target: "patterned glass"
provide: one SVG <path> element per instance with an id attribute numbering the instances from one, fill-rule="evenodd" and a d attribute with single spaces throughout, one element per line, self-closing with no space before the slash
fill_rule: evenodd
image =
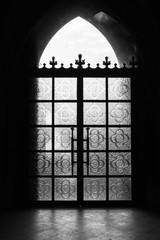
<path id="1" fill-rule="evenodd" d="M 43 177 L 42 178 L 38 177 L 40 178 L 31 178 L 30 181 L 30 196 L 31 200 L 45 201 L 49 201 L 52 200 L 52 182 L 51 178 L 47 178 Z"/>
<path id="2" fill-rule="evenodd" d="M 90 128 L 89 131 L 89 150 L 105 150 L 106 148 L 106 128 Z M 87 135 L 87 131 L 85 127 L 84 129 L 84 138 L 86 141 Z M 84 142 L 84 150 L 87 150 L 87 146 L 85 141 Z"/>
<path id="3" fill-rule="evenodd" d="M 84 103 L 84 108 L 83 112 L 84 114 L 83 116 L 84 120 L 84 124 L 89 125 L 102 125 L 106 124 L 106 104 L 104 103 L 90 103 L 86 102 L 88 103 Z"/>
<path id="4" fill-rule="evenodd" d="M 129 152 L 110 152 L 109 155 L 109 174 L 112 175 L 131 175 L 131 153 Z"/>
<path id="5" fill-rule="evenodd" d="M 87 199 L 87 201 L 91 200 L 98 201 L 106 200 L 106 179 L 104 178 L 84 178 L 84 186 L 83 190 L 84 194 L 84 198 L 85 202 Z"/>
<path id="6" fill-rule="evenodd" d="M 58 125 L 75 125 L 77 122 L 77 104 L 75 103 L 55 103 L 54 105 L 55 107 L 55 111 L 54 109 L 55 115 L 55 124 Z"/>
<path id="7" fill-rule="evenodd" d="M 72 137 L 71 132 L 71 128 L 54 128 L 54 149 L 57 150 L 71 150 L 71 143 Z M 77 131 L 76 127 L 74 130 L 74 139 L 76 139 Z M 76 146 L 75 145 L 74 150 L 76 150 Z"/>
<path id="8" fill-rule="evenodd" d="M 39 78 L 35 79 L 30 79 L 32 80 L 31 85 L 31 99 L 40 100 L 52 100 L 52 78 Z"/>
<path id="9" fill-rule="evenodd" d="M 130 125 L 131 123 L 131 104 L 129 103 L 109 103 L 109 124 L 112 125 Z"/>
<path id="10" fill-rule="evenodd" d="M 109 178 L 109 200 L 119 200 L 117 201 L 131 200 L 131 178 Z"/>
<path id="11" fill-rule="evenodd" d="M 77 179 L 75 178 L 55 178 L 54 196 L 54 200 L 59 201 L 76 201 L 77 199 Z"/>
<path id="12" fill-rule="evenodd" d="M 55 100 L 73 100 L 77 99 L 77 79 L 75 78 L 55 78 Z"/>
<path id="13" fill-rule="evenodd" d="M 55 153 L 54 158 L 54 171 L 55 175 L 71 175 L 72 173 L 71 155 L 71 153 L 61 153 L 57 152 L 59 153 Z"/>
<path id="14" fill-rule="evenodd" d="M 131 98 L 131 79 L 129 78 L 108 78 L 108 99 L 111 100 L 130 100 Z"/>
<path id="15" fill-rule="evenodd" d="M 52 104 L 50 103 L 32 103 L 31 106 L 31 117 L 30 122 L 31 124 L 42 125 L 51 125 L 52 123 Z"/>
<path id="16" fill-rule="evenodd" d="M 52 154 L 50 153 L 43 152 L 39 153 L 30 153 L 30 174 L 37 175 L 51 175 L 52 173 Z"/>
<path id="17" fill-rule="evenodd" d="M 109 128 L 109 150 L 130 150 L 131 148 L 131 128 Z"/>
<path id="18" fill-rule="evenodd" d="M 51 128 L 43 128 L 37 127 L 39 128 L 32 128 L 30 132 L 31 134 L 30 149 L 37 150 L 52 150 L 52 133 Z"/>
<path id="19" fill-rule="evenodd" d="M 89 175 L 105 175 L 106 173 L 106 153 L 89 153 Z"/>
<path id="20" fill-rule="evenodd" d="M 83 92 L 84 100 L 105 100 L 106 93 L 105 84 L 105 78 L 85 78 L 83 79 L 84 81 L 84 88 L 83 86 L 84 91 Z"/>

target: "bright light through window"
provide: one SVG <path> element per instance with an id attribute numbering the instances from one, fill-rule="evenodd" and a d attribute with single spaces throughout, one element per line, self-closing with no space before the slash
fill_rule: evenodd
<path id="1" fill-rule="evenodd" d="M 50 67 L 49 62 L 52 58 L 54 56 L 58 62 L 57 68 L 58 66 L 59 68 L 61 63 L 64 63 L 64 67 L 69 67 L 70 63 L 73 63 L 73 66 L 75 66 L 75 61 L 80 53 L 81 53 L 86 63 L 84 67 L 86 67 L 89 62 L 92 67 L 96 67 L 96 64 L 99 63 L 100 67 L 104 67 L 102 63 L 106 56 L 108 56 L 111 63 L 112 68 L 116 62 L 118 67 L 119 65 L 118 60 L 115 54 L 113 49 L 108 41 L 102 34 L 100 31 L 87 21 L 81 18 L 82 17 L 77 17 L 68 23 L 57 32 L 52 38 L 44 50 L 39 62 L 39 66 L 42 66 L 43 63 L 46 63 L 47 67 Z"/>

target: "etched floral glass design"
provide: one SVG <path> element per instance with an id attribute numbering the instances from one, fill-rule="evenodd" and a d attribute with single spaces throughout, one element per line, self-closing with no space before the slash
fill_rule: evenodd
<path id="1" fill-rule="evenodd" d="M 55 128 L 54 131 L 54 149 L 57 150 L 71 150 L 71 141 L 72 137 L 71 132 L 71 128 Z M 76 127 L 74 130 L 74 139 L 76 139 L 77 131 Z M 75 148 L 74 150 L 76 150 Z M 76 148 L 76 145 L 75 146 Z"/>
<path id="2" fill-rule="evenodd" d="M 104 178 L 84 178 L 84 184 L 83 188 L 84 194 L 84 200 L 91 201 L 102 201 L 106 200 L 106 179 Z"/>
<path id="3" fill-rule="evenodd" d="M 54 195 L 54 200 L 59 201 L 76 201 L 77 199 L 77 179 L 75 178 L 55 178 Z"/>
<path id="4" fill-rule="evenodd" d="M 130 125 L 131 123 L 131 104 L 129 103 L 125 103 L 127 102 L 123 103 L 122 102 L 120 103 L 109 103 L 109 124 L 112 125 Z"/>
<path id="5" fill-rule="evenodd" d="M 52 154 L 47 152 L 37 152 L 33 153 L 30 153 L 30 160 L 29 158 L 30 162 L 29 166 L 30 174 L 33 175 L 51 175 L 52 173 Z"/>
<path id="6" fill-rule="evenodd" d="M 93 152 L 95 153 L 89 153 L 89 175 L 105 175 L 106 173 L 106 153 L 97 153 Z"/>
<path id="7" fill-rule="evenodd" d="M 102 125 L 106 124 L 106 104 L 104 103 L 84 103 L 84 108 L 83 112 L 84 122 L 85 125 Z"/>
<path id="8" fill-rule="evenodd" d="M 90 128 L 89 131 L 89 150 L 105 150 L 106 148 L 106 128 L 100 128 L 96 127 L 98 128 Z M 87 131 L 85 127 L 84 129 L 84 140 L 88 139 L 87 138 Z M 86 140 L 84 143 L 84 150 L 87 150 Z"/>
<path id="9" fill-rule="evenodd" d="M 35 78 L 37 79 L 32 79 L 31 86 L 31 94 L 30 98 L 32 99 L 39 100 L 52 100 L 52 78 Z"/>
<path id="10" fill-rule="evenodd" d="M 105 78 L 83 78 L 84 84 L 83 92 L 84 100 L 105 100 L 106 93 L 105 84 Z"/>
<path id="11" fill-rule="evenodd" d="M 54 171 L 55 175 L 71 175 L 72 173 L 71 157 L 71 153 L 59 153 L 59 152 L 54 154 Z"/>
<path id="12" fill-rule="evenodd" d="M 120 201 L 131 200 L 131 178 L 127 178 L 128 177 L 124 178 L 109 178 L 109 200 L 116 200 Z"/>
<path id="13" fill-rule="evenodd" d="M 55 78 L 55 100 L 73 100 L 77 99 L 77 79 L 75 78 Z"/>
<path id="14" fill-rule="evenodd" d="M 30 196 L 31 200 L 45 201 L 49 201 L 52 200 L 52 182 L 51 178 L 39 177 L 37 178 L 31 178 L 30 181 Z"/>
<path id="15" fill-rule="evenodd" d="M 44 128 L 38 127 L 36 128 L 34 128 L 30 130 L 31 137 L 30 140 L 30 149 L 37 150 L 52 150 L 52 133 L 51 128 L 46 128 L 48 127 Z"/>
<path id="16" fill-rule="evenodd" d="M 75 103 L 57 103 L 53 104 L 55 105 L 55 111 L 54 109 L 55 115 L 55 125 L 75 125 L 77 122 L 77 104 Z"/>
<path id="17" fill-rule="evenodd" d="M 30 123 L 32 124 L 41 125 L 51 125 L 52 123 L 52 104 L 50 103 L 45 103 L 39 102 L 41 103 L 32 103 L 30 106 L 32 114 L 30 119 Z"/>
<path id="18" fill-rule="evenodd" d="M 131 79 L 129 78 L 108 78 L 108 100 L 130 100 L 131 98 Z"/>
<path id="19" fill-rule="evenodd" d="M 110 152 L 109 155 L 109 175 L 131 175 L 131 152 Z"/>
<path id="20" fill-rule="evenodd" d="M 109 150 L 131 150 L 131 128 L 109 128 Z"/>

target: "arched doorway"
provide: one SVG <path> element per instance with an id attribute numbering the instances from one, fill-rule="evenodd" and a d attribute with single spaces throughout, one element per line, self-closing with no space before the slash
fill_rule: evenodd
<path id="1" fill-rule="evenodd" d="M 125 65 L 120 69 L 116 67 L 120 65 L 111 46 L 106 40 L 108 46 L 107 50 L 115 60 L 116 64 L 109 68 L 110 63 L 99 46 L 97 49 L 101 55 L 103 67 L 98 64 L 92 69 L 90 64 L 86 67 L 82 67 L 86 63 L 80 54 L 75 62 L 77 69 L 71 63 L 67 70 L 62 63 L 58 68 L 54 57 L 50 63 L 51 68 L 46 68 L 46 64 L 33 74 L 35 78 L 32 83 L 34 92 L 32 96 L 31 111 L 35 113 L 30 122 L 32 126 L 30 148 L 31 149 L 30 156 L 32 162 L 30 170 L 31 174 L 31 196 L 33 200 L 48 201 L 59 203 L 65 202 L 83 204 L 108 203 L 114 201 L 132 201 L 131 144 L 131 81 L 134 73 Z M 40 66 L 43 60 L 49 56 L 43 52 L 40 62 Z M 131 62 L 133 70 L 136 64 L 133 58 Z M 101 42 L 103 42 L 102 34 L 99 34 Z M 79 37 L 78 42 L 84 40 Z M 93 51 L 91 56 L 95 56 Z M 64 50 L 62 57 L 64 59 Z M 52 45 L 51 41 L 48 45 Z M 69 51 L 66 56 L 68 58 Z M 33 161 L 35 165 L 33 168 Z M 95 64 L 97 58 L 94 61 Z"/>

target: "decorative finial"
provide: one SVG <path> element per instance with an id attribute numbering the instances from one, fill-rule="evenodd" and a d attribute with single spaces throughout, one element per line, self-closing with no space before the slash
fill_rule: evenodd
<path id="1" fill-rule="evenodd" d="M 85 64 L 85 60 L 82 60 L 82 54 L 79 54 L 78 57 L 80 59 L 76 60 L 75 59 L 75 64 L 78 65 L 78 68 L 82 68 L 82 64 L 83 66 Z"/>
<path id="2" fill-rule="evenodd" d="M 108 57 L 105 57 L 105 61 L 103 61 L 103 66 L 104 64 L 107 69 L 108 67 L 111 63 L 112 62 L 108 61 Z"/>
<path id="3" fill-rule="evenodd" d="M 51 67 L 54 68 L 55 68 L 56 64 L 57 66 L 57 61 L 55 61 L 55 57 L 53 55 L 52 59 L 53 60 L 48 63 L 53 66 Z"/>
<path id="4" fill-rule="evenodd" d="M 137 61 L 136 61 L 134 56 L 133 56 L 131 61 L 130 62 L 130 66 L 131 64 L 132 68 L 135 68 L 137 65 Z"/>

